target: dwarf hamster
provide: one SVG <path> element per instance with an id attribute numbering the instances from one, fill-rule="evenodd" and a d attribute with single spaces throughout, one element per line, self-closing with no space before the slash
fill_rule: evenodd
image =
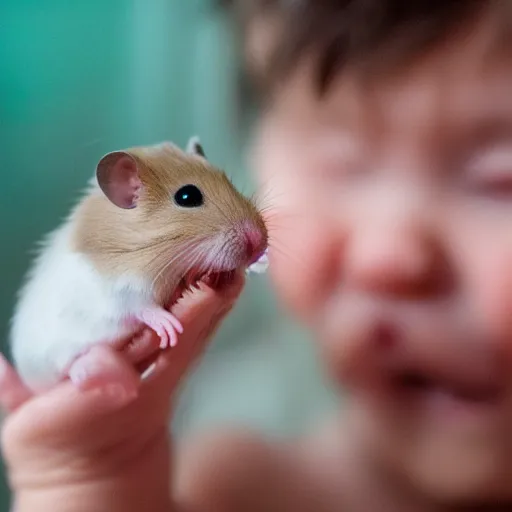
<path id="1" fill-rule="evenodd" d="M 169 142 L 108 153 L 98 163 L 95 175 L 84 195 L 60 227 L 47 236 L 21 287 L 11 324 L 10 343 L 15 366 L 27 385 L 35 390 L 46 389 L 69 375 L 73 361 L 95 344 L 125 339 L 145 324 L 159 334 L 162 348 L 175 345 L 183 327 L 169 309 L 185 291 L 201 280 L 212 287 L 233 277 L 236 271 L 246 268 L 263 254 L 267 246 L 267 231 L 262 217 L 254 202 L 237 191 L 225 173 L 208 162 L 198 138 L 191 138 L 185 150 Z"/>

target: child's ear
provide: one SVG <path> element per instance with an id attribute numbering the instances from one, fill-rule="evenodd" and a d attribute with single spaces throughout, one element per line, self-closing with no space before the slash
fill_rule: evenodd
<path id="1" fill-rule="evenodd" d="M 138 166 L 137 162 L 133 156 L 127 152 L 123 151 L 117 151 L 106 154 L 97 165 L 96 174 L 98 183 L 101 189 L 109 200 L 118 207 L 125 209 L 131 209 L 136 207 L 142 185 L 139 174 Z"/>
<path id="2" fill-rule="evenodd" d="M 199 137 L 195 136 L 194 136 L 189 139 L 186 149 L 187 153 L 206 159 L 205 153 L 200 141 Z"/>

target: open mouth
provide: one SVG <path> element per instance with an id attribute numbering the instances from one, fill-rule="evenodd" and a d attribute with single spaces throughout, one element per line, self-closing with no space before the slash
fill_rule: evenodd
<path id="1" fill-rule="evenodd" d="M 432 343 L 430 350 L 426 349 L 428 342 L 433 339 L 431 331 L 426 336 L 421 329 L 415 334 L 421 338 L 407 340 L 407 331 L 404 335 L 396 326 L 382 323 L 372 333 L 371 341 L 381 349 L 383 355 L 376 365 L 380 367 L 383 387 L 393 400 L 404 401 L 411 407 L 426 407 L 436 412 L 451 410 L 480 413 L 491 409 L 499 409 L 504 402 L 506 384 L 501 365 L 485 341 L 467 344 L 467 351 L 461 345 L 458 351 L 454 349 L 455 341 L 449 341 L 444 345 Z"/>
<path id="2" fill-rule="evenodd" d="M 237 270 L 233 269 L 224 271 L 210 271 L 202 272 L 192 268 L 181 280 L 170 300 L 170 304 L 174 304 L 188 292 L 192 293 L 195 290 L 200 288 L 200 286 L 207 286 L 212 289 L 216 290 L 220 290 L 234 282 L 235 280 Z"/>
<path id="3" fill-rule="evenodd" d="M 182 280 L 181 285 L 186 289 L 195 286 L 200 282 L 205 284 L 213 289 L 219 289 L 232 283 L 235 279 L 236 269 L 225 271 L 210 271 L 198 274 L 193 271 L 189 272 Z"/>
<path id="4" fill-rule="evenodd" d="M 415 370 L 406 370 L 395 374 L 392 378 L 392 385 L 395 390 L 404 396 L 414 398 L 425 397 L 441 397 L 460 404 L 473 405 L 493 405 L 499 402 L 502 395 L 502 391 L 501 387 L 494 383 L 488 382 L 465 382 L 440 376 L 433 376 L 421 371 Z"/>

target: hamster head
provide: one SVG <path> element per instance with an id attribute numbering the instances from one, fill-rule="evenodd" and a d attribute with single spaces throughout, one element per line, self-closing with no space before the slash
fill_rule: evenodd
<path id="1" fill-rule="evenodd" d="M 98 185 L 104 195 L 102 204 L 91 204 L 80 216 L 87 219 L 89 229 L 83 229 L 79 237 L 82 249 L 103 262 L 116 266 L 119 271 L 135 266 L 155 280 L 168 274 L 178 275 L 189 284 L 207 276 L 219 276 L 248 266 L 262 255 L 267 245 L 267 232 L 262 216 L 254 203 L 237 191 L 224 172 L 216 168 L 206 160 L 203 149 L 198 140 L 191 138 L 186 152 L 170 142 L 147 147 L 137 147 L 107 154 L 99 162 L 96 173 Z"/>

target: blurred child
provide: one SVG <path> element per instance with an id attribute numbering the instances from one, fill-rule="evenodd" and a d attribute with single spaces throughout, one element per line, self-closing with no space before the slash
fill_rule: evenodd
<path id="1" fill-rule="evenodd" d="M 272 237 L 271 272 L 279 294 L 295 315 L 315 332 L 325 369 L 342 390 L 349 393 L 338 422 L 316 436 L 278 447 L 247 433 L 224 433 L 193 441 L 168 462 L 165 405 L 192 357 L 161 356 L 161 372 L 141 385 L 139 395 L 106 402 L 104 392 L 79 397 L 67 384 L 42 398 L 28 398 L 13 372 L 5 366 L 2 402 L 14 411 L 8 419 L 2 439 L 19 511 L 46 510 L 243 512 L 252 510 L 270 512 L 512 510 L 512 175 L 512 6 L 508 0 L 299 0 L 295 2 L 255 0 L 243 10 L 249 55 L 258 52 L 252 69 L 266 100 L 255 146 L 254 166 L 273 210 L 268 218 Z M 201 342 L 212 323 L 237 296 L 192 298 L 180 314 L 197 328 L 187 336 Z M 117 371 L 136 375 L 126 358 L 107 351 L 100 360 L 109 362 L 113 385 Z M 48 412 L 62 411 L 60 421 L 45 421 Z"/>

